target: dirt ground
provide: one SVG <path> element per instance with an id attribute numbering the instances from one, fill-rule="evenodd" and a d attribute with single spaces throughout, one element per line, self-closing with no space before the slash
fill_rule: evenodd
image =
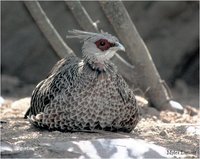
<path id="1" fill-rule="evenodd" d="M 148 106 L 147 102 L 144 98 L 138 97 L 138 101 L 140 101 L 141 109 L 141 119 L 139 123 L 133 132 L 129 134 L 123 133 L 111 133 L 107 132 L 91 133 L 72 133 L 63 133 L 56 131 L 51 132 L 47 131 L 42 131 L 35 128 L 31 126 L 29 122 L 23 118 L 25 112 L 29 106 L 30 98 L 24 98 L 15 102 L 11 100 L 6 100 L 1 107 L 1 139 L 13 145 L 24 147 L 32 147 L 33 151 L 28 150 L 23 152 L 22 156 L 19 155 L 18 157 L 29 157 L 30 153 L 36 152 L 44 157 L 59 157 L 60 154 L 57 152 L 51 152 L 47 151 L 45 147 L 40 145 L 40 141 L 47 141 L 51 142 L 68 140 L 72 138 L 76 140 L 84 139 L 112 137 L 122 137 L 129 136 L 137 139 L 141 139 L 167 148 L 176 157 L 176 154 L 184 154 L 188 158 L 194 158 L 199 157 L 199 153 L 200 125 L 199 123 L 200 111 L 190 106 L 184 106 L 184 111 L 181 113 L 166 111 L 162 111 L 160 112 L 153 108 Z"/>
<path id="2" fill-rule="evenodd" d="M 141 119 L 134 131 L 128 134 L 126 133 L 112 133 L 108 132 L 88 133 L 78 132 L 80 133 L 63 133 L 56 131 L 51 132 L 37 129 L 31 126 L 29 122 L 23 118 L 24 115 L 29 106 L 31 93 L 35 86 L 36 85 L 25 84 L 18 79 L 11 76 L 2 75 L 2 84 L 1 93 L 5 100 L 3 104 L 0 107 L 1 145 L 15 149 L 15 146 L 26 148 L 28 149 L 18 151 L 14 151 L 14 154 L 10 153 L 4 155 L 10 158 L 15 157 L 27 157 L 25 158 L 34 157 L 62 157 L 64 156 L 73 157 L 73 154 L 65 154 L 66 152 L 61 152 L 55 149 L 49 149 L 40 143 L 51 143 L 63 141 L 91 139 L 106 138 L 119 138 L 130 137 L 136 139 L 141 139 L 151 143 L 165 147 L 170 153 L 176 157 L 180 157 L 181 155 L 187 158 L 194 158 L 199 157 L 200 124 L 199 97 L 198 93 L 199 89 L 189 87 L 182 81 L 178 81 L 175 88 L 171 89 L 175 101 L 179 102 L 183 105 L 184 109 L 182 112 L 158 111 L 154 108 L 149 106 L 147 101 L 142 97 L 136 96 L 141 109 Z M 23 98 L 27 96 L 29 98 Z M 36 154 L 39 156 L 34 156 Z"/>

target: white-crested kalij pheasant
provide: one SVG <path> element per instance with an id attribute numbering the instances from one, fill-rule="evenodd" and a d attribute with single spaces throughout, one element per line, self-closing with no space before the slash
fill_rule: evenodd
<path id="1" fill-rule="evenodd" d="M 122 44 L 120 44 L 117 38 L 107 33 L 94 33 L 76 30 L 69 31 L 69 38 L 78 38 L 84 41 L 82 49 L 83 58 L 81 59 L 75 56 L 71 56 L 60 60 L 51 71 L 47 78 L 40 82 L 32 93 L 31 104 L 25 116 L 35 126 L 51 130 L 68 131 L 93 131 L 98 130 L 130 132 L 137 125 L 139 116 L 138 108 L 134 94 L 125 81 L 117 72 L 117 68 L 110 60 L 118 50 L 125 50 Z"/>

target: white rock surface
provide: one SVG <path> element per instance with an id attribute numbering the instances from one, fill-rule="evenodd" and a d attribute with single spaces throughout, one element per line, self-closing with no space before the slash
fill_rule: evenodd
<path id="1" fill-rule="evenodd" d="M 70 154 L 74 156 L 72 157 L 84 159 L 85 158 L 92 158 L 99 159 L 103 158 L 116 159 L 127 159 L 136 158 L 140 159 L 145 158 L 166 158 L 173 157 L 169 154 L 167 154 L 168 150 L 166 148 L 150 143 L 147 142 L 143 140 L 130 138 L 119 138 L 117 139 L 103 139 L 85 140 L 75 141 L 57 142 L 51 143 L 45 142 L 47 143 L 41 143 L 41 146 L 43 146 L 47 147 L 48 151 L 54 151 L 62 153 L 68 155 Z"/>
<path id="2" fill-rule="evenodd" d="M 200 137 L 200 123 L 199 125 L 191 126 L 189 126 L 186 130 L 187 133 L 190 134 L 195 135 L 199 135 Z"/>
<path id="3" fill-rule="evenodd" d="M 30 106 L 30 102 L 31 98 L 29 97 L 25 97 L 27 98 L 23 98 L 16 101 L 12 103 L 11 108 L 15 110 L 21 110 L 23 112 L 27 110 Z"/>
<path id="4" fill-rule="evenodd" d="M 0 106 L 5 102 L 4 98 L 0 96 Z"/>

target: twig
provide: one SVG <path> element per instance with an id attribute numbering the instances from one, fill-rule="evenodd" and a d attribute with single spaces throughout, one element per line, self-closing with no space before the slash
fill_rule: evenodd
<path id="1" fill-rule="evenodd" d="M 150 90 L 148 90 L 147 95 L 150 100 L 155 107 L 160 110 L 167 109 L 172 109 L 172 105 L 169 103 L 170 97 L 167 90 L 166 89 L 162 82 L 160 82 L 161 80 L 160 76 L 153 62 L 149 52 L 143 41 L 140 36 L 127 11 L 122 2 L 120 1 L 101 1 L 99 2 L 103 9 L 106 15 L 110 22 L 113 26 L 120 39 L 121 39 L 124 44 L 131 62 L 131 63 L 135 65 L 135 71 L 138 78 L 137 80 L 140 88 L 144 91 L 148 88 L 150 87 Z"/>
<path id="2" fill-rule="evenodd" d="M 99 30 L 97 26 L 97 23 L 93 22 L 93 21 L 85 9 L 81 4 L 81 2 L 77 0 L 78 1 L 65 1 L 65 2 L 73 14 L 75 18 L 81 27 L 82 28 L 87 31 L 95 32 L 99 32 Z"/>
<path id="3" fill-rule="evenodd" d="M 54 49 L 58 56 L 62 58 L 71 55 L 69 54 L 74 54 L 71 48 L 68 46 L 67 45 L 59 34 L 54 27 L 45 13 L 41 7 L 38 1 L 24 1 L 24 2 L 26 6 L 30 12 L 32 16 L 35 20 L 40 29 L 43 33 L 51 45 Z"/>

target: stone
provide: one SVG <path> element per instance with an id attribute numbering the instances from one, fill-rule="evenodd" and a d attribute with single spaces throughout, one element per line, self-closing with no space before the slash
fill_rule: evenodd
<path id="1" fill-rule="evenodd" d="M 16 146 L 13 144 L 9 142 L 5 141 L 1 141 L 0 148 L 1 157 L 4 158 L 25 158 L 36 157 L 38 156 L 34 155 L 34 151 L 30 149 L 26 149 Z"/>
<path id="2" fill-rule="evenodd" d="M 17 110 L 23 112 L 27 111 L 28 107 L 29 109 L 30 103 L 31 98 L 29 97 L 25 97 L 27 98 L 23 98 L 15 101 L 11 104 L 11 108 L 14 110 Z"/>
<path id="3" fill-rule="evenodd" d="M 186 132 L 187 134 L 196 135 L 200 136 L 200 125 L 197 125 L 193 126 L 188 126 L 186 130 Z"/>
<path id="4" fill-rule="evenodd" d="M 167 136 L 167 132 L 164 130 L 163 130 L 158 134 L 161 136 Z"/>
<path id="5" fill-rule="evenodd" d="M 40 143 L 40 145 L 45 147 L 49 150 L 47 151 L 59 152 L 60 157 L 69 157 L 65 154 L 68 153 L 74 156 L 74 157 L 79 158 L 109 158 L 116 159 L 121 158 L 119 159 L 138 158 L 167 158 L 172 156 L 168 155 L 167 154 L 167 149 L 161 146 L 156 145 L 151 143 L 149 143 L 143 140 L 130 138 L 119 138 L 117 139 L 101 139 L 89 140 L 71 141 L 61 142 L 47 143 L 49 142 L 44 143 Z"/>
<path id="6" fill-rule="evenodd" d="M 0 96 L 0 108 L 5 101 L 4 98 Z"/>

